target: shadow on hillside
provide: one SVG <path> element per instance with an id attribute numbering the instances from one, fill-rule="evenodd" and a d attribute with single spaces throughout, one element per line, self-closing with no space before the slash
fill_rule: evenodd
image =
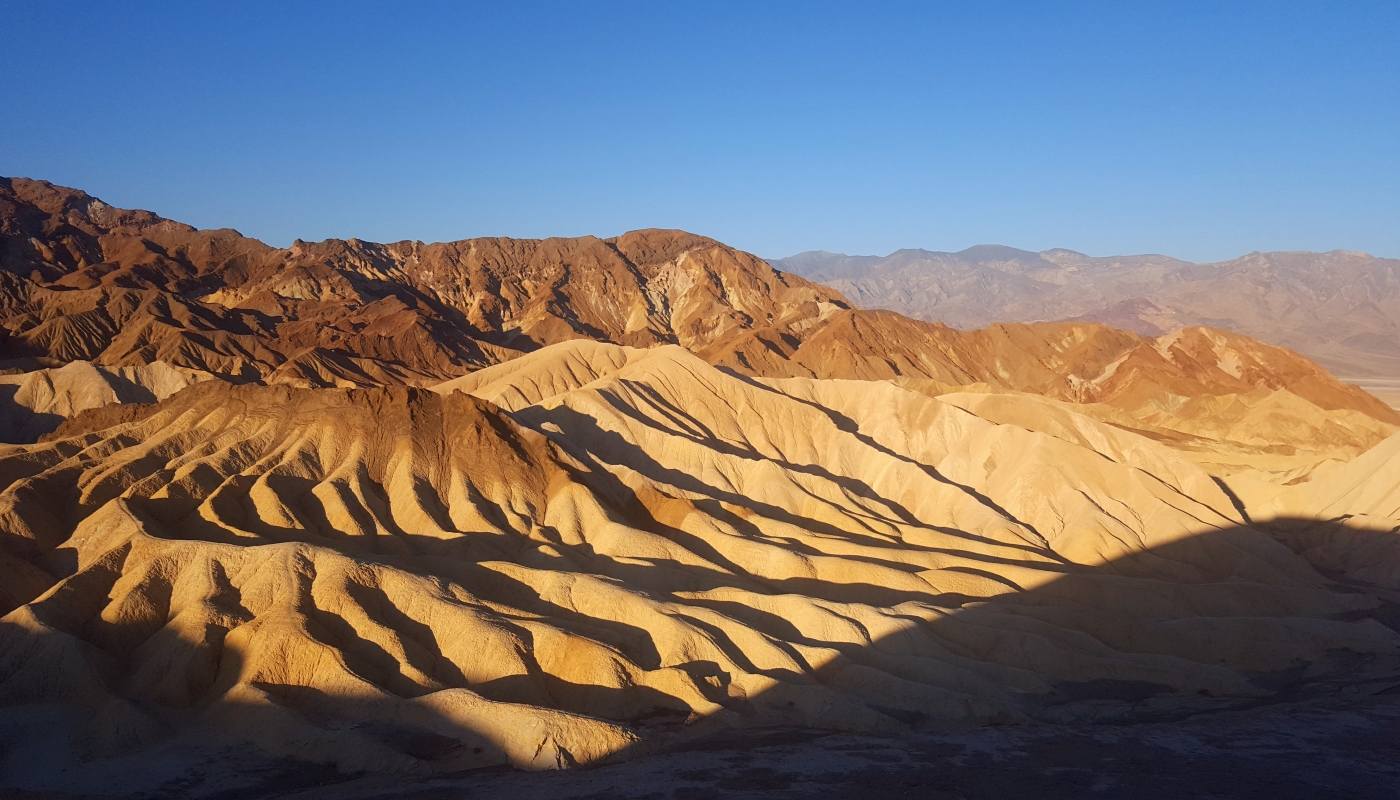
<path id="1" fill-rule="evenodd" d="M 22 444 L 35 442 L 39 437 L 56 429 L 64 418 L 58 414 L 37 412 L 17 402 L 15 398 L 20 388 L 19 384 L 0 384 L 0 443 L 11 444 Z"/>
<path id="2" fill-rule="evenodd" d="M 671 606 L 677 618 L 704 632 L 741 669 L 792 686 L 824 685 L 874 714 L 881 730 L 943 733 L 966 728 L 879 686 L 861 688 L 858 677 L 870 669 L 899 674 L 899 686 L 919 683 L 924 668 L 930 688 L 947 665 L 902 638 L 940 646 L 951 661 L 996 660 L 995 646 L 980 654 L 968 645 L 961 618 L 970 610 L 1029 628 L 1055 624 L 1088 647 L 1151 655 L 1171 646 L 1139 632 L 1104 640 L 1112 625 L 1096 628 L 1093 620 L 1115 615 L 1164 632 L 1186 619 L 1268 619 L 1273 601 L 1281 618 L 1310 619 L 1321 625 L 1383 626 L 1400 632 L 1400 587 L 1373 587 L 1310 573 L 1328 593 L 1318 606 L 1352 607 L 1317 616 L 1285 609 L 1287 596 L 1307 594 L 1310 570 L 1265 529 L 1243 527 L 1207 532 L 1101 566 L 1060 564 L 1061 576 L 1039 587 L 978 600 L 960 595 L 903 592 L 869 584 L 767 579 L 716 557 L 720 569 L 610 558 L 585 545 L 552 544 L 550 556 L 525 539 L 515 556 L 538 568 L 600 575 L 626 583 Z M 91 791 L 100 776 L 131 775 L 132 794 L 177 795 L 191 788 L 185 773 L 236 768 L 258 782 L 247 794 L 349 779 L 357 765 L 341 758 L 341 773 L 292 762 L 250 750 L 235 758 L 201 739 L 197 720 L 221 713 L 239 715 L 238 702 L 224 698 L 239 673 L 241 655 L 218 634 L 168 661 L 187 672 L 182 696 L 133 694 L 132 644 L 157 631 L 122 631 L 103 614 L 119 568 L 77 573 L 88 589 L 56 603 L 49 594 L 0 622 L 0 707 L 8 738 L 0 740 L 1 787 L 77 793 Z M 783 711 L 793 700 L 732 692 L 733 677 L 712 660 L 677 664 L 706 698 L 724 709 L 725 720 L 687 716 L 687 702 L 651 688 L 569 684 L 534 665 L 529 673 L 475 684 L 446 655 L 438 633 L 366 585 L 352 599 L 409 646 L 410 664 L 360 636 L 346 620 L 324 609 L 305 608 L 307 633 L 340 651 L 349 670 L 387 692 L 387 699 L 344 698 L 317 686 L 257 684 L 282 712 L 342 745 L 372 744 L 378 754 L 400 755 L 426 772 L 454 772 L 500 761 L 492 736 L 420 706 L 391 709 L 390 704 L 430 693 L 404 676 L 409 666 L 446 688 L 468 689 L 492 701 L 549 705 L 596 717 L 625 708 L 610 720 L 639 732 L 639 745 L 614 752 L 609 762 L 668 751 L 740 747 L 816 737 L 837 729 Z M 1046 722 L 1075 726 L 1178 720 L 1216 712 L 1343 696 L 1362 704 L 1400 694 L 1400 657 L 1338 649 L 1315 659 L 1301 642 L 1289 665 L 1268 672 L 1229 667 L 1250 691 L 1220 694 L 1142 679 L 1048 680 L 1046 692 L 1020 692 L 1008 681 L 990 680 L 1000 700 L 972 722 L 1019 725 Z M 308 543 L 468 588 L 479 596 L 612 647 L 645 670 L 663 667 L 655 634 L 644 627 L 591 617 L 548 601 L 526 584 L 449 555 L 440 540 L 406 534 L 407 551 L 383 555 L 352 541 L 311 537 Z M 811 637 L 789 618 L 733 601 L 681 596 L 724 586 L 769 595 L 798 594 L 822 600 L 839 616 L 841 603 L 935 607 L 932 621 L 904 606 L 887 611 L 907 624 L 899 642 L 878 638 L 856 644 Z M 723 629 L 684 611 L 686 607 L 717 612 L 758 631 L 808 665 L 803 672 L 761 669 Z M 651 517 L 646 505 L 619 484 L 599 487 L 627 521 L 706 556 L 696 539 Z M 1284 563 L 1296 560 L 1302 576 L 1271 585 L 1251 582 L 1221 566 L 1246 550 Z M 1226 636 L 1202 636 L 1192 657 L 1162 672 L 1166 678 L 1222 668 L 1239 650 Z M 1152 563 L 1190 563 L 1218 574 L 1195 584 L 1151 576 Z M 73 761 L 53 754 L 31 764 L 25 730 L 47 746 L 64 739 Z M 73 637 L 63 642 L 26 631 L 16 621 L 27 612 Z M 818 667 L 800 656 L 820 649 L 839 654 Z M 1281 520 L 1280 527 L 1327 526 L 1317 521 Z M 271 724 L 267 709 L 257 709 L 249 725 Z M 1160 602 L 1165 582 L 1174 586 L 1172 603 Z M 64 560 L 50 554 L 40 561 L 51 569 Z M 236 598 L 230 598 L 230 618 L 240 617 Z M 55 766 L 72 772 L 60 780 Z"/>
<path id="3" fill-rule="evenodd" d="M 653 395 L 650 400 L 664 404 L 666 413 L 701 432 L 692 439 L 702 447 L 741 460 L 774 464 L 789 472 L 809 475 L 837 486 L 866 505 L 868 516 L 844 514 L 850 528 L 800 515 L 706 482 L 695 476 L 663 465 L 643 448 L 619 434 L 601 427 L 593 417 L 562 405 L 544 410 L 531 407 L 516 414 L 533 427 L 552 423 L 565 433 L 552 441 L 582 461 L 599 461 L 600 468 L 574 476 L 616 502 L 626 512 L 641 514 L 643 523 L 656 524 L 636 495 L 606 469 L 605 464 L 620 464 L 676 488 L 711 498 L 718 502 L 695 501 L 697 506 L 748 534 L 762 536 L 755 526 L 724 506 L 753 509 L 763 516 L 819 534 L 849 540 L 866 546 L 941 552 L 936 548 L 894 542 L 873 533 L 877 527 L 890 528 L 889 521 L 932 531 L 952 539 L 1035 552 L 1066 564 L 1063 558 L 1049 550 L 991 540 L 971 532 L 924 523 L 897 501 L 882 496 L 867 483 L 852 477 L 835 474 L 816 464 L 799 464 L 764 456 L 722 440 L 680 409 Z M 862 435 L 860 441 L 885 455 L 914 466 L 939 482 L 953 487 L 1007 519 L 1014 518 L 993 501 L 973 489 L 952 481 L 934 469 L 894 453 Z M 675 434 L 627 406 L 604 396 L 615 410 L 636 424 L 669 436 Z M 854 430 L 854 422 L 823 408 L 828 417 L 845 421 L 843 430 Z M 570 442 L 588 442 L 587 450 L 570 447 Z M 902 569 L 904 565 L 891 561 L 884 565 Z M 723 564 L 737 574 L 743 573 L 737 566 Z M 646 387 L 631 387 L 642 392 Z"/>

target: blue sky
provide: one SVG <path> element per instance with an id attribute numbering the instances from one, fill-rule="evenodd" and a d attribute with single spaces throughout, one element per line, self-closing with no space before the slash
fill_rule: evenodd
<path id="1" fill-rule="evenodd" d="M 480 236 L 612 235 L 639 227 L 683 227 L 771 258 L 811 249 L 880 255 L 905 246 L 952 250 L 990 241 L 1034 250 L 1063 246 L 1095 254 L 1160 252 L 1194 260 L 1223 260 L 1254 250 L 1343 248 L 1400 258 L 1400 3 L 763 3 L 69 3 L 0 1 L 0 31 L 7 55 L 0 90 L 0 172 L 80 187 L 118 206 L 144 208 L 203 227 L 231 227 L 278 245 L 334 237 L 434 241 Z"/>

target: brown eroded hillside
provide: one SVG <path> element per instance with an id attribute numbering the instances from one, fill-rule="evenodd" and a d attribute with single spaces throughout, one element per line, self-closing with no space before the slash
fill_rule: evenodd
<path id="1" fill-rule="evenodd" d="M 77 190 L 19 178 L 0 180 L 0 324 L 5 330 L 4 355 L 60 361 L 88 360 L 104 366 L 135 366 L 159 360 L 236 379 L 305 386 L 428 384 L 558 341 L 586 338 L 643 346 L 672 342 L 698 351 L 754 327 L 806 318 L 846 306 L 833 291 L 775 271 L 763 261 L 709 239 L 677 231 L 638 231 L 608 240 L 594 238 L 534 240 L 480 239 L 438 244 L 329 241 L 277 249 L 229 230 L 201 231 L 147 212 L 118 210 Z"/>

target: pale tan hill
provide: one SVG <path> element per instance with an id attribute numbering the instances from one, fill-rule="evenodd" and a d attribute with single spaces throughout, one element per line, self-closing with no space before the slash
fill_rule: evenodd
<path id="1" fill-rule="evenodd" d="M 1200 467 L 1163 445 L 1035 398 L 995 395 L 1000 404 L 1029 403 L 1038 430 L 881 381 L 754 379 L 716 368 L 677 346 L 638 351 L 595 343 L 563 343 L 501 366 L 439 394 L 413 389 L 307 389 L 199 383 L 109 429 L 73 419 L 49 443 L 0 449 L 0 520 L 9 611 L 0 621 L 0 702 L 80 704 L 97 710 L 76 734 L 85 752 L 98 757 L 139 751 L 176 735 L 255 745 L 266 753 L 360 770 L 435 773 L 506 763 L 533 768 L 591 763 L 730 728 L 778 725 L 860 732 L 1131 713 L 1101 686 L 1156 684 L 1156 709 L 1255 701 L 1273 691 L 1258 676 L 1309 661 L 1320 675 L 1340 649 L 1387 659 L 1400 655 L 1400 635 L 1365 616 L 1378 602 L 1367 594 L 1333 592 L 1307 561 L 1249 525 L 1227 493 Z M 456 388 L 500 398 L 510 413 Z"/>
<path id="2" fill-rule="evenodd" d="M 28 443 L 53 430 L 65 419 L 85 410 L 121 403 L 155 403 L 196 382 L 211 379 L 211 375 L 193 370 L 176 368 L 160 361 L 137 367 L 112 368 L 97 366 L 85 361 L 75 361 L 61 367 L 47 368 L 0 376 L 0 442 Z"/>
<path id="3" fill-rule="evenodd" d="M 1245 394 L 1206 395 L 1184 403 L 1170 402 L 1171 411 L 1158 402 L 1124 409 L 1109 403 L 1057 400 L 987 383 L 945 383 L 930 379 L 898 377 L 895 385 L 968 408 L 967 403 L 981 403 L 1001 420 L 1039 431 L 1059 418 L 1086 416 L 1155 440 L 1175 450 L 1215 474 L 1230 474 L 1245 469 L 1280 469 L 1314 462 L 1321 458 L 1351 458 L 1371 448 L 1400 428 L 1353 409 L 1324 409 L 1286 390 L 1255 389 Z M 615 373 L 649 351 L 580 341 L 567 348 L 551 348 L 432 387 L 437 392 L 465 391 L 513 411 Z M 1318 394 L 1326 398 L 1333 385 Z"/>
<path id="4" fill-rule="evenodd" d="M 483 369 L 463 377 L 431 386 L 432 391 L 442 394 L 461 392 L 487 400 L 508 411 L 515 411 L 574 389 L 615 373 L 632 362 L 649 356 L 647 350 L 584 340 L 579 340 L 564 346 L 551 347 L 505 363 Z"/>
<path id="5" fill-rule="evenodd" d="M 1397 428 L 1350 410 L 1326 411 L 1287 392 L 1257 391 L 1246 396 L 1226 395 L 1187 404 L 1173 413 L 1153 408 L 1131 412 L 1110 405 L 1073 403 L 992 388 L 982 384 L 964 387 L 917 380 L 899 380 L 897 384 L 999 421 L 1036 430 L 1059 430 L 1073 420 L 1078 424 L 1086 417 L 1150 439 L 1177 452 L 1218 477 L 1256 469 L 1277 471 L 1315 464 L 1320 459 L 1347 459 L 1358 456 L 1396 432 Z"/>
<path id="6" fill-rule="evenodd" d="M 1397 431 L 1399 427 L 1350 408 L 1323 408 L 1285 389 L 1254 388 L 1245 394 L 1202 395 L 1182 403 L 1180 396 L 1165 395 L 1166 402 L 1149 402 L 1143 405 L 1060 400 L 1007 387 L 1008 383 L 1029 383 L 1021 375 L 1005 381 L 1005 372 L 987 375 L 1000 383 L 944 383 L 930 378 L 893 378 L 895 385 L 968 408 L 967 403 L 979 403 L 999 420 L 1039 431 L 1061 418 L 1086 416 L 1158 441 L 1219 475 L 1254 468 L 1275 469 L 1313 463 L 1320 458 L 1350 458 L 1363 453 Z M 613 374 L 648 354 L 645 350 L 581 341 L 566 348 L 554 347 L 432 387 L 438 393 L 467 392 L 514 411 Z M 1268 353 L 1288 360 L 1285 366 L 1305 365 L 1310 371 L 1297 383 L 1304 392 L 1308 379 L 1323 381 L 1315 396 L 1349 402 L 1356 396 L 1354 388 L 1333 381 L 1310 364 L 1287 353 Z M 1037 355 L 1023 359 L 1048 373 Z M 1077 383 L 1072 379 L 1061 384 L 1072 397 Z M 1229 352 L 1226 358 L 1239 362 L 1240 354 Z M 1041 390 L 1053 395 L 1053 388 L 1040 383 Z M 1218 336 L 1220 332 L 1202 331 L 1201 336 Z M 1288 375 L 1287 369 L 1265 375 Z M 976 370 L 974 353 L 967 362 Z M 962 371 L 962 380 L 975 377 Z M 1201 392 L 1199 385 L 1186 391 Z M 958 336 L 976 337 L 977 332 Z M 1091 332 L 1104 331 L 1093 325 Z"/>
<path id="7" fill-rule="evenodd" d="M 832 287 L 861 307 L 892 310 L 916 319 L 943 322 L 959 329 L 976 329 L 998 322 L 1036 322 L 1066 320 L 1103 323 L 1151 337 L 1198 325 L 1224 329 L 1300 352 L 1342 377 L 1396 379 L 1400 374 L 1400 261 L 1347 251 L 1254 253 L 1221 263 L 1194 264 L 1159 255 L 1093 257 L 1063 249 L 1036 253 L 996 246 L 978 246 L 956 254 L 904 249 L 885 257 L 854 257 L 828 253 L 806 253 L 770 263 Z"/>

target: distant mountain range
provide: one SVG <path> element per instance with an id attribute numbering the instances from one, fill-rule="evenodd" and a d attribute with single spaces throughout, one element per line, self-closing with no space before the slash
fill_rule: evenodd
<path id="1" fill-rule="evenodd" d="M 859 307 L 893 310 L 916 319 L 941 322 L 962 329 L 980 328 L 996 322 L 1094 321 L 1152 336 L 1199 324 L 1225 329 L 1298 351 L 1343 377 L 1370 378 L 1400 376 L 1400 261 L 1347 251 L 1252 253 L 1226 262 L 1197 264 L 1159 255 L 1094 257 L 1062 248 L 1035 253 L 997 245 L 980 245 L 954 253 L 905 248 L 882 258 L 813 251 L 770 261 L 773 266 L 834 287 Z"/>

